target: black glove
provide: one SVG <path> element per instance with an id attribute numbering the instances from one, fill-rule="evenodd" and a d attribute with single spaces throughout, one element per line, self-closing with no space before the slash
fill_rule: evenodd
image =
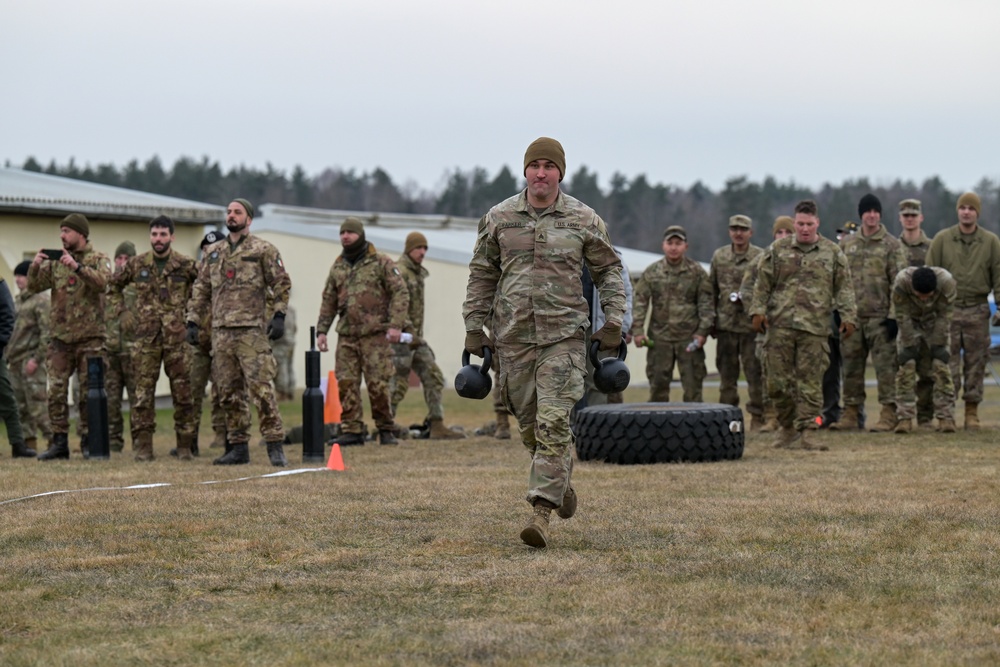
<path id="1" fill-rule="evenodd" d="M 483 357 L 483 347 L 489 348 L 491 352 L 495 352 L 495 348 L 489 337 L 485 333 L 481 328 L 480 330 L 467 331 L 465 341 L 465 349 L 472 355 Z"/>
<path id="2" fill-rule="evenodd" d="M 284 334 L 285 320 L 285 313 L 275 313 L 270 322 L 267 328 L 267 335 L 270 340 L 278 340 L 282 338 Z"/>
<path id="3" fill-rule="evenodd" d="M 613 323 L 609 321 L 603 325 L 601 329 L 594 333 L 591 337 L 592 342 L 596 341 L 600 343 L 599 348 L 602 351 L 617 350 L 622 342 L 622 325 L 619 323 Z"/>
<path id="4" fill-rule="evenodd" d="M 919 357 L 920 352 L 919 347 L 902 347 L 897 354 L 897 362 L 901 367 L 910 361 L 916 361 Z"/>
<path id="5" fill-rule="evenodd" d="M 885 328 L 887 341 L 894 341 L 898 335 L 898 325 L 896 319 L 886 318 L 880 324 Z"/>
<path id="6" fill-rule="evenodd" d="M 197 324 L 189 321 L 187 324 L 187 329 L 185 338 L 187 343 L 193 346 L 197 346 L 199 342 L 199 328 Z"/>
<path id="7" fill-rule="evenodd" d="M 930 352 L 932 357 L 946 364 L 950 362 L 950 350 L 945 345 L 935 345 L 930 347 Z"/>

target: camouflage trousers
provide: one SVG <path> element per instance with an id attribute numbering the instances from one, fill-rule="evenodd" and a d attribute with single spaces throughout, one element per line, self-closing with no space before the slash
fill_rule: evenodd
<path id="1" fill-rule="evenodd" d="M 155 388 L 160 375 L 161 363 L 169 380 L 174 416 L 175 431 L 178 435 L 193 436 L 198 432 L 194 416 L 190 369 L 191 347 L 182 340 L 166 340 L 162 331 L 153 338 L 137 341 L 133 361 L 136 389 L 135 403 L 132 410 L 132 429 L 134 434 L 154 433 L 156 427 L 155 400 Z"/>
<path id="2" fill-rule="evenodd" d="M 276 364 L 263 327 L 217 327 L 212 330 L 212 380 L 218 383 L 221 403 L 225 413 L 228 443 L 235 445 L 249 443 L 251 422 L 248 400 L 254 403 L 258 412 L 261 434 L 266 442 L 281 442 L 284 438 L 284 429 L 272 385 L 276 372 Z"/>
<path id="3" fill-rule="evenodd" d="M 428 411 L 428 417 L 432 420 L 443 419 L 442 393 L 444 386 L 444 377 L 436 362 L 434 353 L 428 345 L 423 344 L 413 350 L 406 344 L 392 344 L 394 373 L 391 382 L 391 408 L 394 416 L 408 389 L 410 371 L 415 372 L 420 381 Z"/>
<path id="4" fill-rule="evenodd" d="M 200 427 L 202 411 L 208 383 L 211 378 L 211 369 L 212 359 L 211 354 L 200 347 L 194 347 L 191 357 L 191 381 L 193 405 L 193 417 L 196 425 Z M 226 430 L 226 422 L 225 413 L 221 404 L 217 383 L 213 382 L 210 391 L 211 415 L 210 421 L 213 432 L 225 434 Z M 246 410 L 245 419 L 249 423 L 251 419 L 249 404 L 244 400 L 243 405 Z"/>
<path id="5" fill-rule="evenodd" d="M 976 306 L 963 308 L 955 307 L 950 327 L 951 345 L 950 367 L 957 400 L 959 389 L 963 390 L 964 402 L 979 404 L 983 399 L 984 377 L 989 354 L 990 342 L 989 328 L 990 312 L 988 302 Z"/>
<path id="6" fill-rule="evenodd" d="M 701 402 L 703 383 L 707 373 L 704 347 L 692 352 L 685 351 L 691 340 L 677 341 L 656 341 L 655 346 L 647 350 L 646 374 L 650 384 L 650 402 L 668 402 L 675 364 L 679 370 L 684 402 Z"/>
<path id="7" fill-rule="evenodd" d="M 391 344 L 386 340 L 384 331 L 366 336 L 338 336 L 337 340 L 335 369 L 342 409 L 342 431 L 346 433 L 363 433 L 363 407 L 361 395 L 362 377 L 366 383 L 373 417 L 378 430 L 393 430 L 393 416 L 389 391 L 393 369 Z"/>
<path id="8" fill-rule="evenodd" d="M 17 403 L 8 373 L 6 361 L 0 358 L 0 419 L 5 423 L 8 441 L 12 444 L 16 443 L 23 444 L 24 440 Z"/>
<path id="9" fill-rule="evenodd" d="M 46 364 L 50 384 L 48 398 L 49 416 L 53 434 L 69 434 L 69 412 L 68 401 L 70 381 L 75 371 L 79 374 L 80 384 L 86 387 L 88 374 L 88 357 L 96 357 L 105 358 L 104 339 L 93 338 L 69 343 L 54 338 L 49 343 Z M 83 438 L 87 435 L 87 410 L 82 400 L 78 404 L 78 431 Z"/>
<path id="10" fill-rule="evenodd" d="M 934 416 L 938 419 L 954 419 L 955 392 L 949 365 L 937 359 L 932 359 L 933 402 Z M 900 366 L 896 379 L 897 408 L 895 413 L 899 419 L 907 420 L 917 416 L 917 398 L 916 393 L 918 360 L 910 360 Z M 929 357 L 930 351 L 926 343 L 921 344 L 921 355 Z"/>
<path id="11" fill-rule="evenodd" d="M 766 335 L 762 334 L 755 334 L 754 343 L 754 347 L 755 355 L 758 361 L 761 372 L 762 398 L 762 404 L 763 412 L 767 412 L 774 408 L 767 390 L 767 379 L 766 356 L 764 346 L 766 339 Z"/>
<path id="12" fill-rule="evenodd" d="M 775 408 L 778 421 L 782 427 L 803 430 L 814 427 L 816 418 L 820 416 L 823 407 L 822 392 L 822 376 L 828 364 L 829 344 L 827 335 L 815 335 L 799 330 L 771 327 L 767 333 L 767 339 L 764 345 L 767 374 L 767 390 Z"/>
<path id="13" fill-rule="evenodd" d="M 841 349 L 844 361 L 844 371 L 843 394 L 845 406 L 859 406 L 864 404 L 866 395 L 865 388 L 865 372 L 867 360 L 870 353 L 875 371 L 877 382 L 878 401 L 882 405 L 895 404 L 895 379 L 898 368 L 895 341 L 890 341 L 887 337 L 885 328 L 881 324 L 884 318 L 878 317 L 861 318 L 856 332 L 850 338 L 841 341 Z"/>
<path id="14" fill-rule="evenodd" d="M 37 438 L 37 433 L 47 441 L 51 440 L 52 434 L 48 411 L 48 399 L 47 376 L 44 363 L 38 364 L 33 374 L 28 375 L 27 360 L 10 365 L 10 379 L 18 409 L 23 433 L 26 438 Z"/>
<path id="15" fill-rule="evenodd" d="M 749 398 L 747 410 L 751 415 L 763 415 L 763 385 L 761 365 L 756 355 L 756 333 L 741 333 L 720 331 L 717 336 L 716 363 L 720 376 L 720 403 L 738 406 L 740 401 L 738 386 L 741 364 L 748 384 Z"/>
<path id="16" fill-rule="evenodd" d="M 294 344 L 282 344 L 282 341 L 277 341 L 278 345 L 272 342 L 272 350 L 276 363 L 276 369 L 275 388 L 278 394 L 282 396 L 293 396 L 295 391 L 296 383 L 294 357 Z"/>
<path id="17" fill-rule="evenodd" d="M 113 451 L 121 451 L 124 447 L 124 418 L 122 406 L 123 394 L 127 391 L 130 409 L 134 411 L 136 404 L 136 388 L 133 370 L 131 348 L 124 350 L 108 350 L 107 355 L 105 382 L 105 387 L 107 398 L 109 441 L 110 446 Z M 134 442 L 135 437 L 133 432 L 132 438 Z"/>
<path id="18" fill-rule="evenodd" d="M 543 498 L 560 507 L 571 480 L 574 439 L 570 423 L 570 414 L 575 404 L 583 394 L 586 363 L 582 332 L 580 336 L 544 346 L 529 344 L 506 344 L 497 346 L 499 361 L 499 382 L 504 403 L 517 421 L 522 441 L 532 457 L 527 498 L 530 504 L 537 498 Z"/>

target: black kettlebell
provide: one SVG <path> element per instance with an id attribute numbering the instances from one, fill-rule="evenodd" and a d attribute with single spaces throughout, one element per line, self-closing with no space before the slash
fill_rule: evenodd
<path id="1" fill-rule="evenodd" d="M 461 397 L 480 400 L 488 396 L 492 388 L 492 380 L 489 374 L 493 355 L 490 349 L 484 346 L 483 351 L 484 362 L 482 366 L 470 364 L 470 354 L 468 350 L 463 350 L 462 361 L 463 366 L 455 378 L 455 389 Z"/>
<path id="2" fill-rule="evenodd" d="M 627 352 L 627 345 L 623 337 L 620 344 L 617 357 L 610 357 L 603 359 L 598 359 L 597 354 L 600 344 L 597 340 L 592 343 L 590 350 L 590 358 L 594 367 L 593 378 L 596 388 L 601 392 L 607 394 L 623 391 L 628 385 L 630 380 L 630 371 L 624 362 Z"/>

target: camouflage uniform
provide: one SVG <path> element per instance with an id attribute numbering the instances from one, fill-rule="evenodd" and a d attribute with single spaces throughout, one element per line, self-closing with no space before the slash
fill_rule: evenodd
<path id="1" fill-rule="evenodd" d="M 933 390 L 935 382 L 932 376 L 932 359 L 928 353 L 922 353 L 916 362 L 918 379 L 916 385 L 917 422 L 923 424 L 931 422 L 934 416 Z M 907 256 L 908 266 L 915 267 L 924 266 L 927 253 L 930 249 L 931 239 L 920 229 L 920 235 L 917 241 L 913 243 L 909 242 L 902 235 L 899 239 Z"/>
<path id="2" fill-rule="evenodd" d="M 50 335 L 50 295 L 48 291 L 36 294 L 24 289 L 15 298 L 17 313 L 13 334 L 5 350 L 5 356 L 10 369 L 10 378 L 18 408 L 25 440 L 37 440 L 36 431 L 46 440 L 51 440 L 52 434 L 48 411 L 47 374 L 45 368 L 45 357 Z M 28 374 L 27 367 L 32 360 L 37 364 L 34 373 Z"/>
<path id="3" fill-rule="evenodd" d="M 893 283 L 898 273 L 907 266 L 907 257 L 900 242 L 888 232 L 884 224 L 880 224 L 878 230 L 868 237 L 861 231 L 844 237 L 840 244 L 848 259 L 858 315 L 856 334 L 841 343 L 844 360 L 844 406 L 859 406 L 865 403 L 865 371 L 867 357 L 871 355 L 877 379 L 879 403 L 895 411 L 895 377 L 898 369 L 895 344 L 888 337 L 883 323 L 889 316 Z"/>
<path id="4" fill-rule="evenodd" d="M 123 392 L 127 391 L 130 409 L 134 410 L 136 405 L 136 386 L 132 358 L 135 348 L 136 289 L 130 285 L 122 293 L 110 288 L 106 298 L 107 336 L 106 340 L 107 366 L 105 377 L 105 388 L 107 397 L 109 440 L 111 451 L 120 451 L 124 450 L 124 421 L 122 405 Z M 135 440 L 135 432 L 132 428 L 132 439 Z"/>
<path id="5" fill-rule="evenodd" d="M 924 356 L 932 358 L 933 398 L 934 416 L 941 420 L 953 420 L 955 396 L 953 383 L 947 358 L 950 345 L 950 327 L 957 291 L 956 281 L 946 269 L 931 267 L 937 277 L 937 288 L 931 298 L 925 301 L 918 297 L 912 286 L 913 273 L 919 267 L 908 267 L 898 274 L 893 287 L 892 298 L 894 313 L 899 329 L 897 344 L 900 366 L 896 377 L 897 415 L 900 420 L 911 420 L 916 414 L 915 384 L 918 359 Z"/>
<path id="6" fill-rule="evenodd" d="M 267 443 L 281 443 L 284 438 L 284 430 L 271 383 L 276 374 L 276 366 L 265 331 L 267 290 L 271 289 L 275 313 L 285 313 L 292 284 L 275 246 L 251 234 L 245 234 L 233 245 L 228 238 L 206 247 L 188 306 L 187 321 L 197 323 L 210 317 L 212 328 L 212 380 L 218 383 L 221 402 L 225 411 L 228 443 L 232 445 L 246 445 L 251 437 L 248 398 L 257 406 L 261 433 Z"/>
<path id="7" fill-rule="evenodd" d="M 990 348 L 988 293 L 1000 294 L 1000 238 L 978 225 L 972 234 L 961 234 L 960 227 L 956 225 L 936 233 L 926 259 L 927 265 L 947 269 L 957 282 L 957 294 L 951 328 L 950 366 L 957 397 L 959 386 L 964 388 L 963 398 L 967 404 L 979 404 L 983 398 L 983 381 Z"/>
<path id="8" fill-rule="evenodd" d="M 5 349 L 11 338 L 14 330 L 16 314 L 16 309 L 12 295 L 4 279 L 0 277 L 0 421 L 4 421 L 8 440 L 12 446 L 13 456 L 35 456 L 34 448 L 30 452 L 25 449 L 25 443 L 18 411 L 18 407 L 10 381 L 5 360 Z"/>
<path id="9" fill-rule="evenodd" d="M 603 220 L 590 207 L 561 191 L 553 204 L 539 213 L 529 204 L 525 190 L 493 207 L 480 221 L 463 312 L 467 332 L 482 330 L 492 309 L 492 331 L 499 361 L 499 382 L 505 405 L 516 418 L 523 443 L 532 457 L 527 502 L 543 499 L 560 508 L 571 484 L 573 436 L 568 415 L 584 391 L 586 332 L 590 318 L 581 288 L 581 276 L 585 264 L 593 278 L 608 322 L 622 323 L 625 303 L 621 261 L 612 246 Z"/>
<path id="10" fill-rule="evenodd" d="M 823 373 L 828 364 L 830 312 L 838 309 L 844 322 L 853 323 L 858 321 L 847 258 L 836 244 L 822 237 L 812 244 L 799 244 L 794 237 L 777 240 L 762 254 L 749 315 L 766 315 L 768 327 L 764 351 L 766 356 L 767 388 L 782 428 L 800 431 L 815 428 L 823 406 L 821 385 Z"/>
<path id="11" fill-rule="evenodd" d="M 111 275 L 111 263 L 106 255 L 96 250 L 88 241 L 82 250 L 70 253 L 80 266 L 75 272 L 58 261 L 44 260 L 39 264 L 32 263 L 28 273 L 28 290 L 36 293 L 51 288 L 51 333 L 47 356 L 47 370 L 50 384 L 48 397 L 49 415 L 54 436 L 69 434 L 68 392 L 70 379 L 74 372 L 78 372 L 81 378 L 88 378 L 87 357 L 105 357 L 105 290 Z M 87 409 L 79 409 L 79 430 L 84 438 L 87 433 Z"/>
<path id="12" fill-rule="evenodd" d="M 647 351 L 646 375 L 650 382 L 650 401 L 658 402 L 668 401 L 675 363 L 679 368 L 684 402 L 701 402 L 703 381 L 707 374 L 704 347 L 688 353 L 687 349 L 695 335 L 708 336 L 714 320 L 711 286 L 708 273 L 693 259 L 684 256 L 675 266 L 665 258 L 647 267 L 635 288 L 632 336 L 642 335 L 648 312 L 650 315 L 646 335 L 655 345 Z"/>
<path id="13" fill-rule="evenodd" d="M 290 400 L 294 397 L 296 386 L 295 367 L 295 338 L 297 330 L 295 310 L 289 305 L 285 314 L 285 325 L 284 334 L 281 339 L 270 341 L 272 352 L 275 358 L 277 368 L 275 382 L 275 387 L 279 400 Z M 268 312 L 268 322 L 273 313 Z"/>
<path id="14" fill-rule="evenodd" d="M 409 303 L 408 291 L 396 265 L 387 255 L 378 252 L 373 244 L 368 241 L 366 253 L 352 265 L 342 254 L 335 260 L 329 272 L 323 293 L 317 330 L 321 334 L 326 334 L 337 317 L 336 374 L 342 410 L 342 433 L 359 434 L 363 432 L 363 411 L 360 387 L 363 376 L 367 386 L 373 417 L 379 431 L 393 431 L 393 422 L 390 394 L 390 382 L 393 374 L 392 348 L 385 335 L 388 329 L 403 329 L 406 322 Z"/>
<path id="15" fill-rule="evenodd" d="M 397 262 L 400 273 L 407 288 L 409 300 L 408 319 L 405 330 L 415 335 L 415 345 L 398 343 L 393 345 L 393 361 L 395 372 L 391 384 L 391 408 L 394 416 L 408 389 L 408 382 L 411 369 L 417 374 L 422 386 L 429 419 L 434 420 L 443 420 L 442 392 L 444 385 L 444 376 L 436 363 L 433 351 L 423 339 L 424 302 L 424 282 L 429 274 L 426 268 L 414 261 L 404 253 Z"/>
<path id="16" fill-rule="evenodd" d="M 155 389 L 162 365 L 169 379 L 178 447 L 190 449 L 194 444 L 197 431 L 191 387 L 191 351 L 185 341 L 185 311 L 197 273 L 194 259 L 170 249 L 164 258 L 157 257 L 151 250 L 132 258 L 112 278 L 113 289 L 120 292 L 130 285 L 136 289 L 135 354 L 133 360 L 136 383 L 136 395 L 131 417 L 134 447 L 150 439 L 155 431 Z"/>
<path id="17" fill-rule="evenodd" d="M 749 393 L 748 412 L 758 418 L 763 415 L 763 392 L 761 366 L 755 352 L 755 333 L 745 309 L 741 288 L 745 274 L 763 252 L 761 248 L 751 244 L 744 253 L 736 253 L 730 244 L 715 251 L 711 261 L 709 279 L 712 291 L 712 301 L 715 311 L 715 326 L 717 341 L 716 363 L 720 376 L 720 403 L 739 406 L 738 381 L 741 363 L 747 380 Z M 735 293 L 740 297 L 735 301 L 731 300 L 730 295 Z M 748 302 L 751 296 L 749 292 L 746 296 Z"/>
<path id="18" fill-rule="evenodd" d="M 191 380 L 194 422 L 200 427 L 203 404 L 208 383 L 211 378 L 212 363 L 211 342 L 212 336 L 211 315 L 209 311 L 202 321 L 196 322 L 199 328 L 198 345 L 192 348 L 191 367 Z M 210 391 L 210 400 L 211 408 L 210 423 L 216 438 L 213 446 L 224 446 L 226 439 L 226 418 L 225 411 L 221 403 L 218 383 L 213 380 Z M 248 402 L 244 400 L 242 404 L 244 415 L 240 418 L 248 424 L 252 418 Z"/>

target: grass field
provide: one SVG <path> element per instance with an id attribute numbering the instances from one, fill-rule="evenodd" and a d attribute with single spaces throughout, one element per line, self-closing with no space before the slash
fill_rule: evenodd
<path id="1" fill-rule="evenodd" d="M 517 539 L 529 510 L 524 498 L 528 459 L 518 442 L 479 437 L 454 442 L 408 441 L 397 447 L 344 447 L 347 472 L 314 472 L 271 478 L 264 449 L 253 444 L 251 466 L 213 468 L 214 450 L 187 464 L 169 458 L 169 413 L 161 412 L 155 462 L 140 464 L 119 453 L 109 462 L 49 462 L 0 458 L 1 501 L 48 491 L 169 482 L 169 487 L 65 493 L 0 505 L 0 665 L 398 665 L 997 664 L 1000 660 L 1000 499 L 998 434 L 1000 389 L 989 387 L 982 415 L 987 428 L 975 434 L 819 434 L 829 453 L 772 450 L 769 436 L 749 435 L 743 460 L 719 463 L 624 467 L 577 462 L 574 477 L 581 508 L 572 520 L 553 519 L 550 548 L 533 551 Z M 471 430 L 491 418 L 489 402 L 463 401 L 448 392 L 447 419 Z M 421 397 L 410 391 L 400 421 L 421 420 Z M 289 447 L 291 467 L 301 467 L 301 448 Z M 295 405 L 284 406 L 289 424 L 298 420 Z M 645 401 L 645 390 L 635 389 L 627 398 Z"/>

